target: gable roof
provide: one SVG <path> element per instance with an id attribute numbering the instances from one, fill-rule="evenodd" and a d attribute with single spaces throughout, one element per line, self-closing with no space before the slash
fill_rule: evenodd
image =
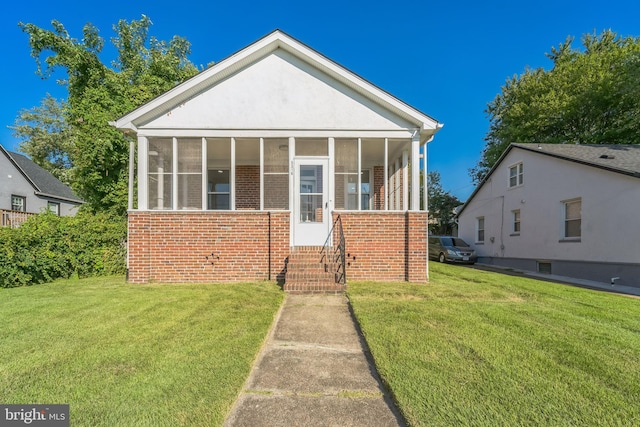
<path id="1" fill-rule="evenodd" d="M 8 159 L 33 187 L 36 195 L 57 199 L 68 202 L 79 204 L 84 203 L 73 191 L 73 190 L 50 173 L 22 154 L 8 151 L 0 145 L 0 151 L 5 154 Z"/>
<path id="2" fill-rule="evenodd" d="M 511 143 L 491 169 L 477 186 L 459 211 L 458 215 L 462 212 L 510 151 L 516 148 L 555 158 L 630 176 L 640 178 L 640 145 L 624 144 L 616 145 L 594 144 L 562 144 L 530 143 Z"/>
<path id="3" fill-rule="evenodd" d="M 631 176 L 640 177 L 640 145 L 623 144 L 619 145 L 587 144 L 582 145 L 578 144 L 547 144 L 525 143 L 514 143 L 513 146 L 529 151 L 591 166 Z"/>
<path id="4" fill-rule="evenodd" d="M 137 131 L 137 127 L 183 103 L 248 66 L 280 49 L 290 54 L 346 86 L 367 99 L 413 124 L 420 131 L 421 141 L 428 141 L 443 125 L 436 120 L 402 101 L 278 29 L 271 33 L 170 90 L 125 115 L 112 124 L 117 128 L 123 130 Z"/>

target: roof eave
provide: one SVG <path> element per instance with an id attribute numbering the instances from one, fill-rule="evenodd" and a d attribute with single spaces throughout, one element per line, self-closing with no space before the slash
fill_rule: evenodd
<path id="1" fill-rule="evenodd" d="M 85 202 L 81 200 L 77 199 L 74 199 L 62 196 L 45 193 L 39 191 L 35 191 L 34 194 L 38 196 L 50 198 L 58 200 L 72 203 L 77 204 L 84 204 Z"/>

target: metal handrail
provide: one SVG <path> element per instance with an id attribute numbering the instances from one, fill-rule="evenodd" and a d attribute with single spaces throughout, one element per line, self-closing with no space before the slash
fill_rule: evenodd
<path id="1" fill-rule="evenodd" d="M 329 264 L 338 264 L 335 273 L 335 282 L 342 285 L 346 285 L 346 246 L 342 223 L 340 214 L 339 214 L 334 222 L 321 251 L 321 262 L 325 261 L 325 266 Z M 338 245 L 332 245 L 331 243 L 336 225 L 339 235 L 339 240 Z"/>

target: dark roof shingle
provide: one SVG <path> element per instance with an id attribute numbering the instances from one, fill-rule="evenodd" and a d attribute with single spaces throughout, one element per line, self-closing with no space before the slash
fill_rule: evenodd
<path id="1" fill-rule="evenodd" d="M 67 200 L 78 203 L 83 203 L 82 199 L 77 196 L 70 187 L 60 181 L 49 172 L 44 169 L 25 156 L 21 154 L 4 150 L 13 161 L 22 171 L 33 184 L 37 192 L 50 196 Z"/>
<path id="2" fill-rule="evenodd" d="M 573 144 L 548 144 L 526 143 L 514 143 L 512 146 L 572 161 L 634 176 L 640 176 L 640 145 L 623 144 L 619 145 Z"/>

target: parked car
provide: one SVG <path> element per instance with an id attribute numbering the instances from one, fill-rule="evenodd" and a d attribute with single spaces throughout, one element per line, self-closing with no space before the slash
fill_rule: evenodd
<path id="1" fill-rule="evenodd" d="M 429 257 L 443 263 L 446 262 L 456 262 L 474 264 L 477 260 L 477 255 L 475 250 L 470 247 L 463 239 L 452 236 L 428 236 L 428 245 Z"/>

